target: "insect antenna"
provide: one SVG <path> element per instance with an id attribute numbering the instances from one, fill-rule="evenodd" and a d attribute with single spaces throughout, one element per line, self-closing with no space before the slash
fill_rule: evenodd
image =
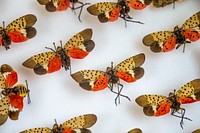
<path id="1" fill-rule="evenodd" d="M 5 29 L 5 21 L 3 21 L 3 29 Z"/>
<path id="2" fill-rule="evenodd" d="M 50 47 L 45 47 L 45 48 L 50 50 L 56 53 L 57 52 L 56 45 L 55 45 L 55 42 L 53 44 L 54 45 L 54 49 L 51 48 Z M 55 50 L 54 49 L 55 49 Z"/>
<path id="3" fill-rule="evenodd" d="M 54 119 L 55 124 L 58 125 L 57 122 L 57 121 L 58 120 Z"/>
<path id="4" fill-rule="evenodd" d="M 27 93 L 28 104 L 32 103 L 31 102 L 30 95 L 30 91 L 28 87 L 28 83 L 27 80 L 25 80 L 26 84 L 27 91 L 28 95 Z"/>
<path id="5" fill-rule="evenodd" d="M 181 118 L 180 125 L 183 130 L 183 123 L 184 125 L 183 120 L 185 119 L 191 121 L 192 121 L 192 120 L 186 117 L 184 117 L 185 113 L 185 109 L 183 108 L 178 109 L 181 110 L 181 113 L 178 112 L 180 114 L 182 115 L 180 116 L 173 114 L 177 112 L 178 111 L 174 110 L 173 109 L 171 115 L 172 115 L 178 118 Z"/>
<path id="6" fill-rule="evenodd" d="M 113 71 L 113 62 L 111 62 L 111 68 Z"/>
<path id="7" fill-rule="evenodd" d="M 63 47 L 61 39 L 60 41 L 61 49 Z"/>

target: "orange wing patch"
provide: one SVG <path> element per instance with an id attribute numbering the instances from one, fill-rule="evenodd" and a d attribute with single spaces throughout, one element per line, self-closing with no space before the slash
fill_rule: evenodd
<path id="1" fill-rule="evenodd" d="M 57 10 L 60 11 L 67 10 L 68 6 L 69 8 L 70 0 L 60 0 L 59 4 L 58 5 Z"/>
<path id="2" fill-rule="evenodd" d="M 119 18 L 120 14 L 120 9 L 121 8 L 117 7 L 115 8 L 109 12 L 109 14 L 108 21 L 111 22 L 115 21 Z"/>
<path id="3" fill-rule="evenodd" d="M 50 73 L 60 70 L 62 66 L 62 63 L 60 57 L 55 57 L 51 60 L 50 61 L 48 67 L 48 73 Z"/>
<path id="4" fill-rule="evenodd" d="M 16 83 L 17 83 L 18 79 L 18 75 L 17 74 L 12 68 L 12 67 L 6 64 L 3 64 L 0 69 L 0 76 L 1 74 L 0 78 L 0 82 L 2 82 L 0 86 L 4 89 L 4 88 L 8 88 L 12 86 Z"/>
<path id="5" fill-rule="evenodd" d="M 142 3 L 146 1 L 138 0 L 126 0 L 128 1 L 128 5 L 132 8 L 136 10 L 141 10 L 147 7 L 147 5 L 148 4 Z"/>
<path id="6" fill-rule="evenodd" d="M 174 37 L 170 37 L 172 38 L 168 38 L 163 46 L 162 52 L 168 52 L 173 50 L 176 46 L 176 38 Z"/>

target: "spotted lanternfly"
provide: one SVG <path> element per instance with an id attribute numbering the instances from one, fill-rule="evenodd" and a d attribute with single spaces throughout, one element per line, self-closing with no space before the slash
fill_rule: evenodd
<path id="1" fill-rule="evenodd" d="M 177 25 L 174 29 L 174 31 L 162 31 L 156 32 L 149 34 L 143 38 L 143 41 L 144 45 L 149 46 L 150 46 L 151 51 L 156 52 L 167 52 L 171 51 L 176 47 L 177 50 L 181 45 L 184 45 L 183 52 L 185 49 L 185 44 L 188 43 L 194 42 L 200 39 L 200 12 L 198 12 L 185 21 L 185 22 L 180 29 Z"/>
<path id="2" fill-rule="evenodd" d="M 145 55 L 142 53 L 135 56 L 133 56 L 125 60 L 120 63 L 114 68 L 113 67 L 113 63 L 111 63 L 111 67 L 108 67 L 106 71 L 106 72 L 99 70 L 82 70 L 75 73 L 71 75 L 74 80 L 79 83 L 80 87 L 81 87 L 86 90 L 91 91 L 97 91 L 105 89 L 107 86 L 113 93 L 117 94 L 116 98 L 115 99 L 115 103 L 117 106 L 117 99 L 119 100 L 118 102 L 120 103 L 120 96 L 126 97 L 129 101 L 130 100 L 129 97 L 126 96 L 121 94 L 121 93 L 123 86 L 120 82 L 119 78 L 129 83 L 134 82 L 139 79 L 144 75 L 144 69 L 141 67 L 140 66 L 144 63 L 145 59 Z M 117 90 L 117 92 L 113 90 L 113 89 L 116 84 L 118 92 Z"/>
<path id="3" fill-rule="evenodd" d="M 5 64 L 1 66 L 0 71 L 0 88 L 4 90 L 0 91 L 3 96 L 0 101 L 0 125 L 2 125 L 7 121 L 8 117 L 13 120 L 17 120 L 19 114 L 23 108 L 23 99 L 27 94 L 29 92 L 28 87 L 26 87 L 22 84 L 17 84 L 16 86 L 12 87 L 18 80 L 17 74 L 12 68 L 12 67 L 6 64 Z"/>
<path id="4" fill-rule="evenodd" d="M 91 132 L 88 128 L 92 126 L 96 123 L 97 119 L 97 116 L 93 114 L 85 114 L 87 115 L 83 115 L 76 117 L 75 117 L 67 121 L 60 125 L 59 126 L 55 120 L 55 124 L 54 124 L 52 129 L 48 128 L 49 127 L 40 128 L 36 128 L 30 129 L 20 132 L 21 133 L 37 133 L 35 132 L 40 133 L 91 133 Z"/>
<path id="5" fill-rule="evenodd" d="M 138 128 L 134 128 L 136 129 L 133 129 L 127 132 L 128 133 L 142 133 L 142 130 Z"/>
<path id="6" fill-rule="evenodd" d="M 169 93 L 169 96 L 167 97 L 160 95 L 151 95 L 153 94 L 146 95 L 142 95 L 137 98 L 135 100 L 137 104 L 143 107 L 143 111 L 145 115 L 150 116 L 161 116 L 166 114 L 170 112 L 170 108 L 172 109 L 171 112 L 172 115 L 176 117 L 181 118 L 180 124 L 183 129 L 183 119 L 192 120 L 184 116 L 185 114 L 185 109 L 180 107 L 182 105 L 180 104 L 185 104 L 192 103 L 198 101 L 200 101 L 200 79 L 196 79 L 192 81 L 191 81 L 180 88 L 177 92 Z M 177 115 L 174 113 L 177 113 L 181 115 Z"/>
<path id="7" fill-rule="evenodd" d="M 23 42 L 34 37 L 36 34 L 36 30 L 33 26 L 37 20 L 36 16 L 32 15 L 33 14 L 30 14 L 23 16 L 15 20 L 11 23 L 5 28 L 5 25 L 3 21 L 3 27 L 4 28 L 0 27 L 0 46 L 3 46 L 7 49 L 5 50 L 9 49 L 9 47 L 11 43 L 12 42 L 16 43 Z"/>
<path id="8" fill-rule="evenodd" d="M 28 68 L 29 68 L 33 69 L 36 74 L 41 75 L 48 73 L 51 73 L 60 70 L 61 67 L 64 67 L 66 71 L 67 70 L 70 69 L 70 57 L 73 58 L 78 59 L 82 59 L 88 55 L 93 49 L 95 45 L 95 43 L 91 40 L 92 34 L 92 29 L 86 29 L 82 31 L 73 36 L 65 45 L 63 49 L 62 44 L 56 48 L 54 43 L 55 50 L 54 50 L 50 48 L 46 48 L 52 50 L 52 52 L 47 52 L 38 54 L 31 57 L 25 61 L 22 65 Z"/>
<path id="9" fill-rule="evenodd" d="M 90 5 L 90 3 L 85 3 L 81 2 L 78 0 L 36 0 L 40 3 L 38 4 L 45 5 L 47 11 L 52 12 L 59 11 L 63 11 L 68 9 L 68 7 L 71 8 L 72 11 L 75 12 L 75 10 L 80 9 L 78 17 L 79 21 L 81 21 L 80 17 L 84 6 L 86 5 Z M 77 4 L 77 3 L 81 5 L 77 7 L 75 7 L 75 4 Z M 71 7 L 70 5 L 71 2 Z"/>
<path id="10" fill-rule="evenodd" d="M 119 17 L 125 20 L 125 27 L 127 21 L 137 23 L 143 24 L 143 23 L 139 21 L 135 21 L 131 20 L 133 18 L 131 17 L 130 17 L 128 13 L 130 12 L 130 7 L 134 9 L 138 9 L 143 8 L 134 4 L 137 2 L 134 0 L 120 0 L 116 3 L 117 2 L 102 2 L 94 4 L 87 8 L 88 12 L 93 15 L 96 16 L 98 16 L 98 18 L 101 23 L 110 22 L 116 21 Z"/>
<path id="11" fill-rule="evenodd" d="M 192 132 L 193 133 L 200 133 L 200 129 L 198 129 Z"/>

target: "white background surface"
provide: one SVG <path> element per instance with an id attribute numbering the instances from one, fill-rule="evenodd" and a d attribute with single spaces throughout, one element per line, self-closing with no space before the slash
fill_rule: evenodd
<path id="1" fill-rule="evenodd" d="M 183 0 L 176 3 L 175 10 L 172 5 L 158 9 L 150 6 L 141 11 L 136 11 L 131 9 L 130 16 L 133 16 L 134 20 L 139 20 L 145 23 L 144 25 L 129 23 L 127 28 L 124 27 L 124 21 L 121 19 L 113 23 L 101 24 L 96 17 L 90 15 L 84 7 L 81 24 L 69 8 L 67 11 L 53 13 L 47 12 L 44 7 L 38 4 L 36 0 L 4 0 L 0 2 L 0 22 L 5 21 L 6 25 L 15 19 L 26 14 L 31 13 L 36 15 L 38 20 L 34 27 L 37 29 L 37 34 L 34 38 L 23 43 L 11 45 L 11 49 L 7 51 L 2 47 L 0 49 L 0 64 L 8 63 L 18 72 L 19 79 L 18 83 L 25 83 L 24 80 L 28 80 L 31 96 L 32 103 L 28 106 L 26 98 L 24 108 L 20 115 L 19 120 L 15 121 L 8 119 L 6 123 L 0 127 L 0 133 L 16 133 L 26 129 L 37 127 L 53 127 L 55 117 L 60 124 L 71 118 L 83 114 L 92 113 L 96 114 L 98 118 L 97 122 L 91 129 L 93 133 L 124 133 L 133 128 L 137 127 L 142 129 L 144 133 L 189 133 L 200 127 L 200 102 L 181 106 L 187 110 L 185 116 L 190 118 L 194 121 L 184 121 L 184 129 L 181 129 L 179 124 L 180 119 L 174 117 L 169 114 L 161 117 L 149 117 L 144 115 L 141 107 L 135 103 L 135 98 L 143 94 L 159 94 L 167 96 L 169 92 L 179 88 L 188 82 L 199 77 L 200 71 L 200 47 L 199 42 L 187 44 L 185 53 L 182 52 L 182 47 L 169 53 L 162 53 L 156 54 L 150 51 L 150 49 L 142 44 L 141 40 L 145 35 L 155 31 L 166 30 L 172 30 L 177 25 L 181 26 L 185 20 L 200 10 L 200 0 Z M 52 43 L 55 42 L 58 46 L 61 39 L 65 44 L 72 36 L 85 28 L 93 28 L 93 39 L 96 43 L 96 47 L 84 60 L 78 60 L 72 59 L 71 63 L 73 72 L 85 69 L 93 69 L 106 70 L 112 60 L 116 65 L 129 57 L 143 52 L 146 56 L 146 60 L 142 67 L 145 69 L 145 74 L 142 79 L 130 84 L 123 82 L 124 87 L 122 94 L 128 95 L 132 101 L 122 98 L 120 105 L 115 106 L 114 102 L 115 94 L 111 93 L 109 89 L 97 92 L 89 92 L 82 89 L 70 76 L 69 71 L 61 70 L 52 74 L 41 76 L 36 75 L 32 70 L 26 68 L 21 65 L 25 60 L 33 55 L 48 51 L 44 46 L 53 47 Z M 100 0 L 89 0 L 83 2 L 89 2 L 93 3 L 100 2 Z"/>

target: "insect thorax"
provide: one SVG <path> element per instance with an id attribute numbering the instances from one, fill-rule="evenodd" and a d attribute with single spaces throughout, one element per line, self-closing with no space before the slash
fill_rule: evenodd
<path id="1" fill-rule="evenodd" d="M 126 16 L 126 14 L 130 12 L 130 6 L 129 8 L 128 4 L 126 0 L 120 0 L 118 1 L 118 5 L 120 8 L 120 15 L 121 15 L 123 16 L 121 17 Z"/>
<path id="2" fill-rule="evenodd" d="M 176 43 L 180 45 L 185 44 L 186 43 L 186 39 L 184 35 L 183 34 L 183 29 L 178 27 L 177 25 L 174 29 L 174 32 L 173 32 L 176 38 Z"/>
<path id="3" fill-rule="evenodd" d="M 11 40 L 9 36 L 8 37 L 6 29 L 4 29 L 0 31 L 0 34 L 2 38 L 2 46 L 3 46 L 7 49 L 5 50 L 9 49 L 9 45 L 11 44 Z"/>
<path id="4" fill-rule="evenodd" d="M 66 52 L 62 47 L 58 46 L 56 51 L 57 57 L 58 55 L 61 59 L 62 65 L 63 68 L 64 66 L 65 70 L 68 70 L 70 66 L 70 58 L 66 53 Z"/>
<path id="5" fill-rule="evenodd" d="M 169 100 L 171 104 L 170 108 L 171 106 L 171 109 L 177 112 L 180 108 L 180 104 L 177 99 L 177 97 L 175 93 L 176 92 L 172 93 L 169 93 L 168 101 Z"/>
<path id="6" fill-rule="evenodd" d="M 116 76 L 116 72 L 113 68 L 109 67 L 108 67 L 106 71 L 107 76 L 108 74 L 109 80 L 109 84 L 115 84 L 119 82 L 119 78 Z"/>

